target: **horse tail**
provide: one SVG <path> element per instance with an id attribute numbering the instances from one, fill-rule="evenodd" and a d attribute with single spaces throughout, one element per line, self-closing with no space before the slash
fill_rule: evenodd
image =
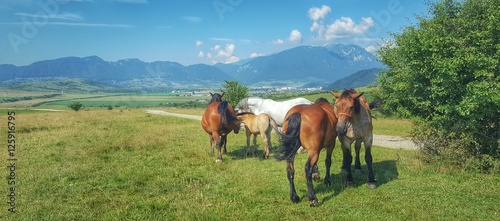
<path id="1" fill-rule="evenodd" d="M 280 141 L 281 145 L 280 146 L 279 153 L 275 156 L 277 160 L 288 160 L 292 158 L 296 154 L 298 149 L 301 147 L 300 136 L 301 121 L 301 117 L 300 113 L 295 113 L 291 115 L 285 120 L 288 122 L 288 127 L 286 133 L 281 135 Z"/>
<path id="2" fill-rule="evenodd" d="M 278 126 L 279 127 L 277 123 L 272 117 L 268 115 L 269 117 L 269 122 L 273 129 L 276 133 L 276 134 L 281 135 L 281 131 L 280 133 Z"/>
<path id="3" fill-rule="evenodd" d="M 230 111 L 228 106 L 229 106 L 227 101 L 223 101 L 219 104 L 218 108 L 218 112 L 220 116 L 221 121 L 221 125 L 228 127 L 233 124 L 236 124 L 238 120 Z"/>

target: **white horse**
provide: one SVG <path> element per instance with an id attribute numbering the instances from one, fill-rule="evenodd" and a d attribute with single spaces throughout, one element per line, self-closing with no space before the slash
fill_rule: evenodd
<path id="1" fill-rule="evenodd" d="M 297 98 L 280 102 L 275 101 L 270 99 L 265 99 L 258 97 L 250 97 L 243 99 L 236 105 L 234 109 L 237 113 L 248 112 L 254 113 L 256 115 L 263 113 L 269 114 L 275 120 L 278 125 L 282 126 L 285 116 L 289 109 L 298 104 L 312 104 L 312 102 L 307 99 L 303 98 Z"/>

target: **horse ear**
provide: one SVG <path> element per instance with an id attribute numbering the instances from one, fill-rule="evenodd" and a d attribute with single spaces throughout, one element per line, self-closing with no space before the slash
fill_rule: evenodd
<path id="1" fill-rule="evenodd" d="M 210 92 L 209 92 L 212 97 L 215 96 Z"/>
<path id="2" fill-rule="evenodd" d="M 356 93 L 351 95 L 352 98 L 355 99 L 360 97 L 365 93 L 363 92 L 359 93 Z"/>
<path id="3" fill-rule="evenodd" d="M 335 93 L 331 92 L 331 93 L 334 97 L 338 99 L 339 97 L 340 99 L 341 94 L 339 93 Z"/>
<path id="4" fill-rule="evenodd" d="M 221 96 L 221 98 L 224 96 L 225 92 L 223 92 Z"/>

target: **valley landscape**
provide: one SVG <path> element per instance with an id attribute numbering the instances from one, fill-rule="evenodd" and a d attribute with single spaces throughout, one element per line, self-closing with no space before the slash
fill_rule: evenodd
<path id="1" fill-rule="evenodd" d="M 355 183 L 353 188 L 347 188 L 340 167 L 342 155 L 337 142 L 332 165 L 333 186 L 327 186 L 320 182 L 314 182 L 321 207 L 312 209 L 306 202 L 305 176 L 300 171 L 296 173 L 296 184 L 302 201 L 297 204 L 289 203 L 285 164 L 272 159 L 279 144 L 278 137 L 273 135 L 270 159 L 262 159 L 263 143 L 258 139 L 255 155 L 246 156 L 246 142 L 244 134 L 230 134 L 228 138 L 228 153 L 224 155 L 224 163 L 214 164 L 214 156 L 209 155 L 209 141 L 198 120 L 152 114 L 147 110 L 158 110 L 200 116 L 210 99 L 209 92 L 219 92 L 223 80 L 239 80 L 249 87 L 252 94 L 282 100 L 301 96 L 313 101 L 322 96 L 333 101 L 329 91 L 352 87 L 365 92 L 368 99 L 373 99 L 379 66 L 353 66 L 348 72 L 336 71 L 334 62 L 321 67 L 331 67 L 331 73 L 302 78 L 310 72 L 285 75 L 279 71 L 269 80 L 271 73 L 258 77 L 257 73 L 267 70 L 265 65 L 258 66 L 248 61 L 244 64 L 231 66 L 222 64 L 185 66 L 168 62 L 150 63 L 132 59 L 109 63 L 97 57 L 74 58 L 43 61 L 24 67 L 1 65 L 3 99 L 0 105 L 5 119 L 14 119 L 15 128 L 1 127 L 0 133 L 8 134 L 15 130 L 15 152 L 7 159 L 16 159 L 14 177 L 12 171 L 0 185 L 1 190 L 9 190 L 8 202 L 1 206 L 0 220 L 114 220 L 121 219 L 144 220 L 260 220 L 349 219 L 400 220 L 467 219 L 494 220 L 500 211 L 497 206 L 499 177 L 491 174 L 474 174 L 457 171 L 448 171 L 437 165 L 424 165 L 418 158 L 418 151 L 400 148 L 373 147 L 374 168 L 379 187 L 373 191 L 366 188 L 366 164 L 362 161 L 363 173 L 354 175 Z M 375 111 L 374 134 L 402 137 L 408 137 L 413 126 L 408 120 L 384 117 Z M 77 100 L 85 106 L 79 111 L 73 111 L 67 106 Z M 305 165 L 306 153 L 296 156 L 296 165 Z M 324 171 L 322 152 L 319 163 L 320 173 Z M 319 48 L 302 47 L 294 50 L 315 50 Z M 251 69 L 255 75 L 241 75 Z M 267 57 L 253 62 L 263 64 Z M 287 71 L 303 69 L 291 66 Z M 328 55 L 329 49 L 321 48 Z M 218 75 L 206 75 L 210 71 Z M 4 71 L 9 66 L 12 72 Z M 7 118 L 14 113 L 15 118 Z"/>

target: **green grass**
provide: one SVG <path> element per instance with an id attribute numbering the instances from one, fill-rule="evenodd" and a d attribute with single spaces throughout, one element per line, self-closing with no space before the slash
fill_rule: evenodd
<path id="1" fill-rule="evenodd" d="M 195 96 L 197 97 L 189 96 L 177 96 L 169 94 L 135 94 L 133 95 L 123 95 L 102 97 L 92 98 L 86 98 L 78 99 L 84 106 L 91 107 L 104 107 L 108 106 L 119 107 L 133 107 L 156 106 L 163 106 L 169 104 L 176 103 L 195 102 L 199 99 L 209 100 L 209 96 Z M 43 104 L 42 107 L 62 106 L 66 106 L 70 104 L 76 100 L 64 100 L 62 101 L 57 101 Z"/>
<path id="2" fill-rule="evenodd" d="M 418 152 L 374 147 L 374 168 L 379 187 L 373 191 L 366 188 L 366 174 L 355 174 L 355 188 L 343 188 L 344 177 L 340 173 L 341 156 L 338 145 L 334 152 L 332 171 L 334 186 L 328 187 L 321 182 L 314 183 L 321 206 L 313 209 L 308 206 L 303 168 L 306 158 L 305 153 L 296 157 L 296 188 L 302 201 L 297 204 L 291 203 L 288 198 L 289 191 L 284 162 L 261 158 L 262 140 L 258 139 L 257 156 L 244 157 L 245 136 L 241 134 L 230 134 L 228 138 L 228 154 L 224 155 L 224 163 L 215 163 L 215 156 L 208 155 L 209 147 L 208 135 L 202 130 L 199 121 L 172 117 L 149 115 L 142 109 L 113 109 L 72 112 L 28 114 L 20 113 L 16 115 L 17 175 L 16 180 L 17 212 L 11 215 L 5 202 L 0 205 L 0 220 L 436 220 L 494 220 L 499 215 L 500 177 L 494 175 L 444 171 L 432 166 L 424 165 L 418 160 Z M 4 181 L 0 182 L 0 190 L 7 191 L 7 170 L 3 170 Z M 324 173 L 324 152 L 319 163 L 320 172 Z M 0 127 L 0 133 L 7 134 L 6 127 Z M 278 145 L 275 136 L 272 145 Z"/>

